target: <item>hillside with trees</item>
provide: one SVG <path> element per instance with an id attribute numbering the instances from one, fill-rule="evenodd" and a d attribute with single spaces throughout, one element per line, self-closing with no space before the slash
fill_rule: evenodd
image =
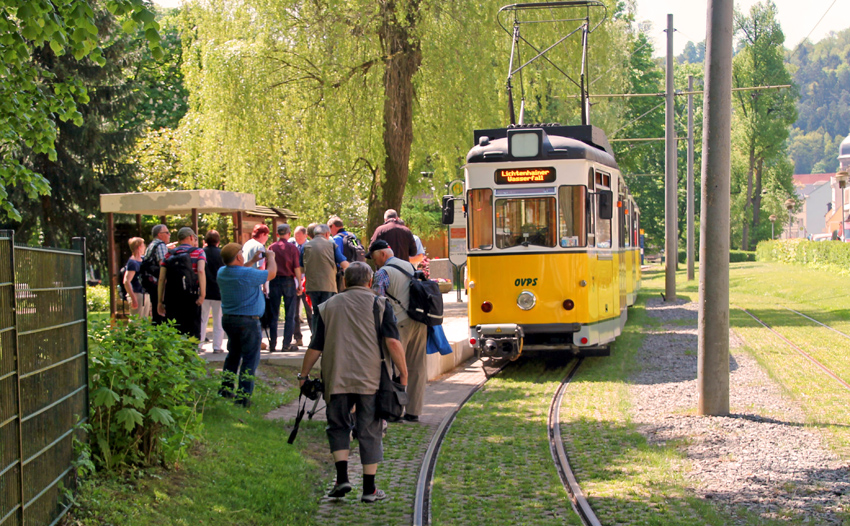
<path id="1" fill-rule="evenodd" d="M 832 173 L 838 169 L 837 152 L 840 144 L 850 131 L 850 27 L 823 39 L 816 44 L 806 41 L 787 54 L 786 60 L 792 66 L 794 82 L 800 90 L 800 100 L 798 106 L 798 118 L 791 129 L 789 143 L 789 152 L 794 164 L 794 171 L 799 174 L 814 173 Z"/>

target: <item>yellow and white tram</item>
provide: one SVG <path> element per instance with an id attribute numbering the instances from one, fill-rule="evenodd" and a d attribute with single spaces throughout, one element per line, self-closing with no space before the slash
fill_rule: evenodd
<path id="1" fill-rule="evenodd" d="M 572 350 L 580 354 L 608 354 L 608 345 L 621 333 L 627 318 L 627 308 L 634 303 L 640 286 L 639 211 L 628 191 L 603 131 L 592 126 L 520 125 L 507 128 L 475 131 L 475 146 L 469 151 L 465 168 L 465 199 L 467 222 L 467 281 L 470 341 L 481 356 L 514 358 L 525 350 Z"/>

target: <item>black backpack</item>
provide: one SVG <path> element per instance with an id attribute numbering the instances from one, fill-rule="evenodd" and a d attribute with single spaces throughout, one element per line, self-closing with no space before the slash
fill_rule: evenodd
<path id="1" fill-rule="evenodd" d="M 199 293 L 199 284 L 198 277 L 193 268 L 189 252 L 175 248 L 170 251 L 170 256 L 165 260 L 166 276 L 166 282 L 165 289 L 166 303 L 170 299 L 185 299 L 189 296 L 197 296 Z"/>
<path id="2" fill-rule="evenodd" d="M 388 264 L 409 278 L 409 303 L 406 310 L 409 317 L 428 326 L 441 325 L 443 320 L 443 300 L 438 283 L 427 279 L 421 271 L 415 271 L 412 275 L 404 269 L 395 265 Z M 404 307 L 398 299 L 387 293 L 389 297 Z"/>
<path id="3" fill-rule="evenodd" d="M 347 261 L 352 262 L 358 261 L 365 262 L 366 260 L 366 251 L 365 249 L 356 236 L 350 233 L 345 233 L 342 238 L 343 242 L 343 255 Z"/>
<path id="4" fill-rule="evenodd" d="M 152 251 L 149 256 L 144 256 L 140 264 L 140 269 L 138 273 L 139 281 L 144 291 L 149 294 L 152 298 L 156 298 L 158 293 L 157 289 L 160 266 L 155 259 L 155 255 Z"/>

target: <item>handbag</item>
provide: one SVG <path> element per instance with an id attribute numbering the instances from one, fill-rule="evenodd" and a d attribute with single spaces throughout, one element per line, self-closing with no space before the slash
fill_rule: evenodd
<path id="1" fill-rule="evenodd" d="M 446 337 L 442 325 L 427 326 L 427 341 L 426 354 L 433 354 L 438 353 L 442 355 L 452 354 L 453 350 Z"/>
<path id="2" fill-rule="evenodd" d="M 376 413 L 377 417 L 390 421 L 398 421 L 401 417 L 408 402 L 408 395 L 406 391 L 406 387 L 397 382 L 395 377 L 391 377 L 388 371 L 388 366 L 394 371 L 393 363 L 387 364 L 380 328 L 381 324 L 378 303 L 378 298 L 376 297 L 373 304 L 373 311 L 379 348 L 381 352 L 381 376 L 378 390 L 376 396 Z"/>

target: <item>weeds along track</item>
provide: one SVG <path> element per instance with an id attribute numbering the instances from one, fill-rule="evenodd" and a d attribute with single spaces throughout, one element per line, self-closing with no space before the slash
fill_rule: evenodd
<path id="1" fill-rule="evenodd" d="M 850 384 L 810 354 L 804 350 L 790 339 L 783 335 L 767 323 L 746 309 L 740 307 L 736 307 L 739 309 L 765 328 L 783 341 L 791 348 L 806 359 L 813 364 L 825 374 L 840 384 L 846 390 L 850 391 Z M 804 317 L 824 327 L 833 331 L 846 338 L 850 338 L 844 333 L 826 325 L 810 317 L 792 309 L 785 307 L 785 309 Z"/>
<path id="2" fill-rule="evenodd" d="M 434 435 L 423 460 L 416 488 L 413 525 L 448 524 L 456 525 L 505 524 L 547 525 L 552 524 L 598 524 L 571 472 L 561 440 L 558 414 L 566 387 L 578 368 L 579 360 L 562 357 L 557 358 L 523 357 L 481 382 L 443 421 Z M 564 497 L 564 487 L 574 504 L 572 508 Z"/>
<path id="3" fill-rule="evenodd" d="M 796 310 L 790 308 L 786 306 L 782 306 L 787 310 L 811 321 L 838 334 L 847 339 L 850 340 L 850 335 L 836 329 L 811 317 Z"/>

